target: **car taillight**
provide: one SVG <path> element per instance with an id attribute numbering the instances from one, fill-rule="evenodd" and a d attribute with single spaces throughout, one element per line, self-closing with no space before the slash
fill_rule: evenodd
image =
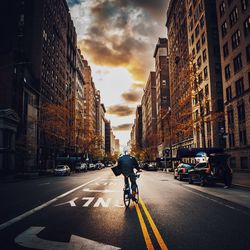
<path id="1" fill-rule="evenodd" d="M 186 173 L 187 171 L 187 169 L 183 168 L 183 173 Z"/>

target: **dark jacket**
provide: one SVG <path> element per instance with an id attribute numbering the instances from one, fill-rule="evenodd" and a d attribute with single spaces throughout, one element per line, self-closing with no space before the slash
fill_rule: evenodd
<path id="1" fill-rule="evenodd" d="M 121 169 L 122 174 L 127 175 L 133 174 L 134 173 L 133 169 L 135 168 L 135 169 L 139 170 L 139 166 L 137 161 L 133 156 L 129 155 L 125 155 L 121 156 L 118 160 L 118 165 Z"/>

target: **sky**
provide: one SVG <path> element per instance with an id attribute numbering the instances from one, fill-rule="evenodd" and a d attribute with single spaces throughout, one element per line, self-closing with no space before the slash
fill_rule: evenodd
<path id="1" fill-rule="evenodd" d="M 93 80 L 97 89 L 101 91 L 101 99 L 105 106 L 107 112 L 106 117 L 111 123 L 115 135 L 120 141 L 120 145 L 126 145 L 130 138 L 130 132 L 135 116 L 135 108 L 140 104 L 144 86 L 148 78 L 150 71 L 154 71 L 154 62 L 153 53 L 159 37 L 166 37 L 166 29 L 165 25 L 168 0 L 67 0 L 72 18 L 77 31 L 78 46 L 81 50 L 83 55 L 88 61 L 92 71 Z"/>

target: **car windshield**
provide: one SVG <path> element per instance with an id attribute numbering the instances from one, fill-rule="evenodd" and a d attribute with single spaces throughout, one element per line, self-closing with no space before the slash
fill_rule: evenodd
<path id="1" fill-rule="evenodd" d="M 66 168 L 64 167 L 66 166 L 61 165 L 60 165 L 55 168 L 60 169 Z"/>
<path id="2" fill-rule="evenodd" d="M 195 168 L 203 168 L 207 166 L 207 163 L 200 163 L 196 165 Z"/>
<path id="3" fill-rule="evenodd" d="M 182 167 L 187 168 L 192 168 L 192 166 L 187 164 L 183 164 Z"/>

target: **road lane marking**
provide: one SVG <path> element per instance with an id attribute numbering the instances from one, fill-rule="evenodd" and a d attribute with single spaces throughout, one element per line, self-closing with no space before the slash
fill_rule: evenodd
<path id="1" fill-rule="evenodd" d="M 79 186 L 65 193 L 60 195 L 49 201 L 41 205 L 26 212 L 8 221 L 1 224 L 0 226 L 0 230 L 2 230 L 11 225 L 15 223 L 38 211 L 48 206 L 53 203 L 59 199 L 64 197 L 85 186 L 101 178 L 102 177 L 99 177 L 97 178 Z"/>
<path id="2" fill-rule="evenodd" d="M 111 189 L 98 190 L 86 188 L 85 188 L 81 191 L 88 192 L 93 192 L 108 193 L 112 193 L 121 192 L 118 190 L 109 190 Z"/>
<path id="3" fill-rule="evenodd" d="M 38 249 L 43 249 L 64 250 L 77 250 L 81 249 L 104 250 L 115 250 L 122 249 L 117 247 L 110 245 L 105 244 L 75 235 L 71 235 L 70 240 L 69 242 L 60 242 L 48 240 L 43 239 L 38 237 L 37 234 L 42 231 L 45 227 L 31 227 L 25 231 L 17 236 L 14 241 L 17 244 L 27 248 Z"/>
<path id="4" fill-rule="evenodd" d="M 154 248 L 151 240 L 145 223 L 142 215 L 138 204 L 134 202 L 137 214 L 140 224 L 143 234 L 146 245 L 148 250 L 154 250 Z"/>
<path id="5" fill-rule="evenodd" d="M 47 185 L 49 185 L 51 183 L 49 182 L 45 183 L 38 184 L 38 186 Z"/>
<path id="6" fill-rule="evenodd" d="M 152 218 L 149 212 L 141 198 L 140 197 L 139 201 L 142 207 L 149 222 L 151 227 L 158 242 L 162 250 L 168 250 L 168 248 L 163 239 L 161 235 Z"/>

